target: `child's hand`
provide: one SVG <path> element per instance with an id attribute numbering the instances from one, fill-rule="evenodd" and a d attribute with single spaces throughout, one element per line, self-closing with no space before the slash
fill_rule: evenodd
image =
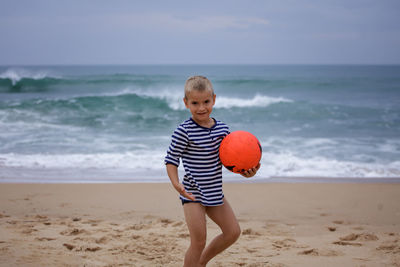
<path id="1" fill-rule="evenodd" d="M 180 183 L 177 188 L 176 188 L 180 195 L 181 195 L 186 198 L 191 200 L 194 201 L 196 200 L 193 194 L 187 192 L 184 187 L 183 184 Z"/>
<path id="2" fill-rule="evenodd" d="M 260 167 L 261 166 L 259 162 L 257 166 L 250 169 L 242 173 L 240 173 L 243 177 L 248 178 L 252 177 L 256 174 Z"/>

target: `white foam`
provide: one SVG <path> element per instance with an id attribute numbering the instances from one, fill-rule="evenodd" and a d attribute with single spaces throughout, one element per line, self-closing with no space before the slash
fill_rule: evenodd
<path id="1" fill-rule="evenodd" d="M 166 176 L 163 161 L 165 154 L 163 150 L 157 151 L 146 149 L 139 149 L 134 152 L 116 153 L 78 154 L 34 154 L 28 155 L 8 153 L 10 154 L 0 154 L 0 167 L 3 171 L 8 170 L 18 170 L 18 176 L 25 177 L 30 177 L 36 172 L 57 174 L 57 169 L 60 177 L 78 179 L 75 175 L 84 177 L 109 176 L 110 182 L 114 179 L 125 177 L 131 177 L 135 179 L 142 177 L 162 177 Z M 320 156 L 305 157 L 299 156 L 287 151 L 287 152 L 278 153 L 264 152 L 261 162 L 262 167 L 256 176 L 265 178 L 276 177 L 322 177 L 357 178 L 362 177 L 369 178 L 373 177 L 396 178 L 400 177 L 400 161 L 396 161 L 388 163 L 368 163 L 331 159 Z M 225 175 L 229 179 L 233 174 L 229 172 L 225 171 Z M 0 177 L 6 178 L 4 173 Z M 179 171 L 182 172 L 182 166 Z"/>
<path id="2" fill-rule="evenodd" d="M 231 97 L 226 97 L 224 96 L 217 98 L 215 106 L 215 108 L 229 108 L 238 107 L 242 108 L 249 107 L 266 107 L 272 104 L 278 103 L 289 102 L 287 103 L 292 102 L 292 100 L 281 97 L 271 97 L 257 94 L 253 98 L 247 99 Z"/>
<path id="3" fill-rule="evenodd" d="M 27 155 L 8 153 L 10 154 L 0 154 L 0 181 L 41 182 L 119 182 L 133 182 L 168 181 L 165 171 L 165 167 L 163 163 L 165 151 L 157 153 L 158 152 L 146 150 L 140 151 L 139 150 L 134 153 L 129 152 L 125 153 L 74 154 L 35 154 Z M 179 172 L 183 173 L 180 167 Z"/>
<path id="4" fill-rule="evenodd" d="M 134 89 L 126 88 L 121 91 L 115 93 L 112 95 L 117 95 L 134 94 L 142 97 L 146 97 L 159 99 L 163 100 L 167 102 L 168 106 L 174 110 L 184 110 L 185 108 L 185 104 L 184 106 L 183 99 L 182 90 L 175 88 L 171 88 L 167 87 L 169 88 L 165 88 L 157 90 L 147 89 L 148 90 L 138 89 Z"/>
<path id="5" fill-rule="evenodd" d="M 368 163 L 348 161 L 340 161 L 336 159 L 330 159 L 319 156 L 305 158 L 297 156 L 289 152 L 278 154 L 264 152 L 263 157 L 261 162 L 262 166 L 258 175 L 262 177 L 341 177 L 345 178 L 360 177 L 384 177 L 388 178 L 393 177 L 400 177 L 400 162 L 392 162 L 388 164 L 378 163 Z"/>
<path id="6" fill-rule="evenodd" d="M 142 151 L 138 150 L 134 152 L 119 153 L 78 154 L 16 154 L 12 153 L 4 154 L 0 154 L 0 166 L 5 167 L 33 168 L 40 169 L 66 169 L 70 168 L 85 169 L 127 169 L 131 170 L 140 169 L 159 169 L 155 166 L 161 168 L 163 160 L 164 153 L 146 150 Z"/>
<path id="7" fill-rule="evenodd" d="M 87 93 L 76 95 L 61 97 L 56 98 L 56 100 L 65 100 L 67 99 L 72 102 L 76 102 L 76 98 L 87 97 L 110 97 L 130 95 L 135 95 L 140 97 L 149 98 L 153 98 L 158 99 L 165 100 L 170 107 L 175 110 L 181 110 L 185 108 L 183 101 L 183 96 L 173 90 L 163 89 L 159 91 L 148 89 L 149 90 L 137 89 L 125 88 L 118 91 L 113 92 L 93 93 Z"/>
<path id="8" fill-rule="evenodd" d="M 25 70 L 27 69 L 15 69 L 11 68 L 0 74 L 0 78 L 4 79 L 8 79 L 11 80 L 13 86 L 14 86 L 21 80 L 25 78 L 27 78 L 37 80 L 43 79 L 47 77 L 59 78 L 55 76 L 50 76 L 48 72 L 44 71 L 34 71 L 36 72 Z"/>
<path id="9" fill-rule="evenodd" d="M 184 110 L 186 109 L 183 98 L 182 90 L 174 87 L 168 87 L 161 89 L 141 89 L 125 88 L 121 90 L 113 92 L 108 92 L 92 94 L 93 93 L 85 94 L 73 95 L 72 98 L 89 97 L 95 97 L 104 96 L 108 97 L 130 95 L 136 95 L 140 97 L 159 99 L 165 101 L 170 108 L 174 110 Z M 221 96 L 217 96 L 216 103 L 214 108 L 233 108 L 237 107 L 242 108 L 266 107 L 273 104 L 280 103 L 289 103 L 294 101 L 281 97 L 273 97 L 257 94 L 251 98 Z M 71 95 L 63 98 L 64 97 L 57 98 L 58 100 L 63 99 L 70 99 Z M 69 100 L 74 102 L 74 99 Z"/>
<path id="10" fill-rule="evenodd" d="M 287 103 L 294 102 L 291 100 L 286 98 L 280 97 L 272 97 L 264 95 L 257 94 L 251 98 L 232 97 L 224 96 L 217 96 L 216 101 L 215 108 L 232 108 L 237 107 L 241 108 L 252 107 L 266 107 L 272 104 L 287 102 Z M 184 110 L 185 106 L 183 102 L 183 96 L 181 90 L 174 88 L 166 88 L 158 90 L 147 90 L 133 89 L 125 88 L 124 90 L 106 95 L 111 95 L 115 96 L 129 94 L 135 94 L 139 96 L 155 98 L 161 99 L 166 101 L 170 108 L 174 110 Z"/>

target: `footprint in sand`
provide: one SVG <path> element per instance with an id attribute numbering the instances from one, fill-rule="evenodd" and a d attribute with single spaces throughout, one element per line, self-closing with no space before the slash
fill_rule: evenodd
<path id="1" fill-rule="evenodd" d="M 64 246 L 69 250 L 73 250 L 76 246 L 71 244 L 65 243 L 62 245 Z"/>
<path id="2" fill-rule="evenodd" d="M 352 233 L 348 235 L 343 237 L 340 237 L 340 240 L 345 241 L 356 241 L 354 240 L 363 241 L 375 241 L 379 239 L 375 234 L 367 233 L 365 233 L 357 234 Z"/>
<path id="3" fill-rule="evenodd" d="M 340 241 L 336 241 L 332 243 L 336 245 L 349 246 L 362 246 L 362 243 L 356 242 L 350 242 L 353 241 L 375 241 L 379 239 L 375 234 L 368 233 L 364 233 L 358 234 L 352 233 L 348 235 L 343 237 L 339 237 Z"/>
<path id="4" fill-rule="evenodd" d="M 9 220 L 11 221 L 6 221 L 6 223 L 13 225 L 15 225 L 19 223 L 18 221 L 14 220 Z"/>
<path id="5" fill-rule="evenodd" d="M 62 245 L 68 249 L 68 250 L 81 251 L 91 252 L 95 252 L 102 249 L 101 247 L 97 246 L 88 246 L 86 245 L 78 247 L 75 245 L 67 243 L 65 243 Z"/>
<path id="6" fill-rule="evenodd" d="M 48 217 L 44 215 L 38 215 L 40 214 L 36 215 L 35 214 L 34 218 L 40 220 L 38 221 L 48 220 Z"/>
<path id="7" fill-rule="evenodd" d="M 60 232 L 61 235 L 72 236 L 87 233 L 85 234 L 89 233 L 85 230 L 83 229 L 73 228 L 75 229 L 68 229 L 64 231 Z"/>
<path id="8" fill-rule="evenodd" d="M 95 240 L 95 243 L 100 244 L 107 244 L 109 242 L 109 238 L 105 236 L 102 237 Z"/>
<path id="9" fill-rule="evenodd" d="M 45 225 L 51 225 L 50 218 L 49 220 L 48 216 L 44 215 L 38 215 L 40 214 L 36 215 L 33 218 L 35 222 L 39 222 L 44 224 Z"/>
<path id="10" fill-rule="evenodd" d="M 338 251 L 326 249 L 319 249 L 314 248 L 306 250 L 305 250 L 298 253 L 298 255 L 302 255 L 319 256 L 339 256 L 344 255 L 343 253 Z"/>
<path id="11" fill-rule="evenodd" d="M 332 243 L 336 245 L 349 246 L 347 245 L 354 246 L 362 246 L 362 244 L 360 243 L 355 242 L 341 241 L 336 241 Z"/>
<path id="12" fill-rule="evenodd" d="M 40 241 L 51 241 L 56 240 L 56 238 L 44 237 L 39 237 L 35 238 L 35 240 Z"/>
<path id="13" fill-rule="evenodd" d="M 99 250 L 101 250 L 101 248 L 97 246 L 98 247 L 87 247 L 83 249 L 84 248 L 81 248 L 82 250 L 91 252 L 95 252 Z"/>
<path id="14" fill-rule="evenodd" d="M 375 241 L 379 239 L 375 234 L 368 233 L 364 233 L 358 234 L 351 233 L 351 234 L 338 238 L 341 240 L 333 242 L 332 244 L 342 246 L 350 246 L 361 247 L 362 245 L 362 243 L 356 242 L 351 242 L 354 241 Z"/>
<path id="15" fill-rule="evenodd" d="M 97 226 L 98 223 L 102 222 L 102 220 L 90 219 L 89 220 L 83 221 L 82 220 L 82 224 L 91 224 L 93 226 Z M 79 221 L 82 219 L 78 218 L 74 218 L 73 221 Z"/>
<path id="16" fill-rule="evenodd" d="M 292 248 L 306 248 L 310 246 L 306 245 L 297 244 L 297 241 L 293 239 L 289 238 L 285 238 L 287 239 L 273 241 L 272 246 L 277 249 L 279 250 L 283 249 L 286 250 Z"/>
<path id="17" fill-rule="evenodd" d="M 184 222 L 180 221 L 176 222 L 171 226 L 176 227 L 184 225 Z"/>
<path id="18" fill-rule="evenodd" d="M 164 224 L 169 224 L 173 223 L 173 221 L 167 218 L 163 218 L 159 219 L 160 222 Z"/>
<path id="19" fill-rule="evenodd" d="M 180 238 L 184 238 L 185 239 L 189 237 L 190 237 L 190 235 L 186 233 L 181 233 L 183 234 L 179 234 L 178 237 Z"/>
<path id="20" fill-rule="evenodd" d="M 388 241 L 387 241 L 376 248 L 376 250 L 381 251 L 388 254 L 400 254 L 400 239 L 394 239 L 396 240 Z"/>
<path id="21" fill-rule="evenodd" d="M 131 226 L 126 227 L 125 230 L 137 230 L 135 231 L 140 230 L 147 229 L 151 228 L 151 226 L 147 224 L 143 224 L 139 223 Z"/>
<path id="22" fill-rule="evenodd" d="M 338 229 L 336 227 L 332 226 L 328 226 L 327 229 L 332 232 L 336 231 Z"/>
<path id="23" fill-rule="evenodd" d="M 131 238 L 135 240 L 139 239 L 143 236 L 137 235 L 132 235 Z"/>
<path id="24" fill-rule="evenodd" d="M 261 234 L 257 232 L 250 228 L 248 228 L 242 231 L 242 235 L 256 236 L 260 236 Z"/>
<path id="25" fill-rule="evenodd" d="M 28 225 L 23 227 L 26 228 L 20 232 L 23 234 L 29 235 L 32 234 L 33 232 L 37 232 L 38 230 L 32 227 L 35 227 L 32 225 Z"/>
<path id="26" fill-rule="evenodd" d="M 0 213 L 0 219 L 3 218 L 7 218 L 11 216 L 8 215 Z"/>
<path id="27" fill-rule="evenodd" d="M 388 253 L 396 254 L 400 254 L 400 246 L 398 245 L 391 245 L 387 246 L 383 245 L 377 248 L 379 250 L 383 250 L 387 252 Z"/>
<path id="28" fill-rule="evenodd" d="M 156 219 L 156 223 L 161 223 L 162 228 L 163 227 L 166 227 L 174 223 L 174 221 L 167 218 L 161 218 L 157 220 Z"/>
<path id="29" fill-rule="evenodd" d="M 255 253 L 259 251 L 260 250 L 253 248 L 255 249 L 251 248 L 246 248 L 246 251 L 249 253 Z"/>

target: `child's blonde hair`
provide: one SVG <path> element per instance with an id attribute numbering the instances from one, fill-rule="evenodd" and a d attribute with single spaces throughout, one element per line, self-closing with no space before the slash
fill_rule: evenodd
<path id="1" fill-rule="evenodd" d="M 185 84 L 184 91 L 186 100 L 188 95 L 192 90 L 196 90 L 202 92 L 208 90 L 210 90 L 213 96 L 214 94 L 214 92 L 212 84 L 210 81 L 210 80 L 203 76 L 198 76 L 192 76 L 187 79 Z"/>

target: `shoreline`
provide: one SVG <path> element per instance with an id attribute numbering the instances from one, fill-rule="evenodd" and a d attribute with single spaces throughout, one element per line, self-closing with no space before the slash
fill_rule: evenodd
<path id="1" fill-rule="evenodd" d="M 177 194 L 169 183 L 81 184 L 17 184 L 1 183 L 0 191 L 0 266 L 118 266 L 181 266 L 184 253 L 189 244 L 189 237 L 184 219 L 182 207 Z M 277 267 L 296 266 L 400 266 L 400 184 L 370 183 L 224 183 L 224 193 L 234 210 L 242 229 L 242 235 L 234 245 L 215 258 L 208 266 L 212 267 L 231 266 L 273 266 Z M 219 228 L 208 219 L 208 241 L 219 233 Z"/>
<path id="2" fill-rule="evenodd" d="M 395 184 L 400 183 L 400 177 L 386 177 L 382 178 L 376 177 L 305 177 L 274 177 L 270 178 L 256 177 L 247 179 L 243 177 L 240 176 L 236 177 L 223 177 L 223 184 L 251 184 L 258 183 L 262 184 L 285 183 L 316 183 L 329 184 L 344 183 L 367 184 L 381 183 L 388 184 L 394 183 Z M 45 179 L 41 178 L 36 179 L 32 178 L 23 179 L 19 178 L 0 178 L 0 185 L 3 184 L 145 184 L 170 183 L 168 178 L 163 179 L 159 177 L 156 178 L 152 177 L 138 180 L 103 178 L 105 179 L 82 179 L 81 181 L 72 179 L 61 179 L 49 178 Z"/>

